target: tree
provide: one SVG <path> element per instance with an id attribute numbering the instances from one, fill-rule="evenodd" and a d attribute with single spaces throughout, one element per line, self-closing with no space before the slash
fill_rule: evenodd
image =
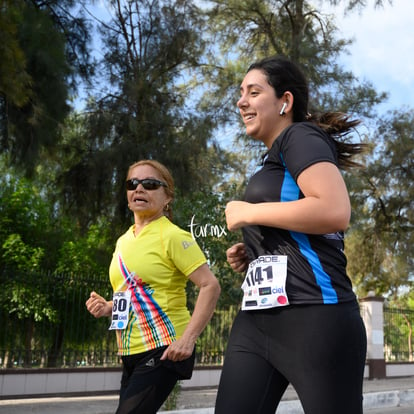
<path id="1" fill-rule="evenodd" d="M 61 126 L 70 109 L 68 95 L 76 89 L 72 77 L 87 76 L 89 67 L 86 47 L 88 35 L 84 20 L 80 18 L 68 18 L 68 8 L 73 7 L 76 2 L 72 0 L 56 1 L 17 0 L 12 2 L 4 0 L 1 9 L 1 32 L 3 41 L 0 53 L 0 147 L 8 156 L 8 161 L 13 165 L 18 165 L 29 175 L 33 175 L 35 166 L 39 164 L 39 154 L 46 149 L 50 154 L 59 140 Z"/>
<path id="2" fill-rule="evenodd" d="M 100 66 L 100 73 L 106 88 L 99 96 L 92 96 L 82 121 L 83 129 L 75 140 L 67 143 L 66 148 L 77 154 L 72 163 L 60 176 L 60 184 L 64 198 L 78 217 L 79 222 L 84 229 L 100 215 L 109 216 L 115 233 L 124 229 L 131 219 L 126 202 L 124 183 L 128 166 L 139 159 L 152 158 L 161 161 L 171 169 L 178 188 L 186 194 L 206 183 L 215 183 L 217 171 L 221 171 L 227 160 L 218 147 L 210 144 L 214 121 L 207 115 L 194 113 L 187 83 L 199 72 L 204 45 L 202 37 L 202 21 L 197 7 L 190 0 L 168 1 L 149 0 L 139 1 L 111 1 L 113 20 L 101 24 L 103 59 Z"/>
<path id="3" fill-rule="evenodd" d="M 53 207 L 43 198 L 39 189 L 34 183 L 27 179 L 14 176 L 11 170 L 1 169 L 3 175 L 0 180 L 0 256 L 2 260 L 0 264 L 0 271 L 4 269 L 6 263 L 19 264 L 20 268 L 24 267 L 28 270 L 34 270 L 43 267 L 47 267 L 49 260 L 53 263 L 54 251 L 53 246 L 57 245 L 58 234 L 56 234 Z M 16 241 L 20 240 L 30 251 L 26 256 L 29 261 L 24 258 L 26 250 L 14 249 L 13 257 L 5 256 L 4 245 L 9 243 L 8 251 L 11 252 L 12 240 Z M 47 250 L 48 255 L 33 253 Z M 36 256 L 36 260 L 32 261 Z"/>
<path id="4" fill-rule="evenodd" d="M 4 0 L 1 2 L 0 25 L 0 31 L 2 42 L 0 49 L 0 54 L 2 58 L 0 61 L 0 91 L 2 95 L 7 96 L 11 104 L 18 106 L 26 104 L 29 98 L 28 88 L 31 80 L 29 75 L 26 71 L 26 60 L 23 52 L 19 45 L 19 42 L 17 37 L 18 23 L 20 19 L 18 5 L 14 2 L 10 0 Z M 5 135 L 6 131 L 2 131 L 2 135 Z M 6 126 L 2 123 L 3 128 Z"/>
<path id="5" fill-rule="evenodd" d="M 227 307 L 233 304 L 239 304 L 241 297 L 241 289 L 242 275 L 233 272 L 226 260 L 226 249 L 235 243 L 241 241 L 241 232 L 228 232 L 226 225 L 224 212 L 227 201 L 237 195 L 237 189 L 234 185 L 222 186 L 219 191 L 214 191 L 208 188 L 204 188 L 200 191 L 184 196 L 180 194 L 174 204 L 174 221 L 183 229 L 190 231 L 207 257 L 210 268 L 221 284 L 221 294 L 219 300 L 219 307 Z M 194 306 L 197 293 L 197 288 L 192 284 L 188 284 L 188 297 L 190 309 Z"/>
<path id="6" fill-rule="evenodd" d="M 37 279 L 29 276 L 40 270 L 45 260 L 45 252 L 51 239 L 47 237 L 47 233 L 50 229 L 49 208 L 41 199 L 35 188 L 25 179 L 18 180 L 11 178 L 9 174 L 4 174 L 0 181 L 0 276 L 2 288 L 0 295 L 0 305 L 1 313 L 8 316 L 5 320 L 0 338 L 2 345 L 9 344 L 8 349 L 19 346 L 26 351 L 24 355 L 24 366 L 30 366 L 32 358 L 31 351 L 31 344 L 34 334 L 35 324 L 44 321 L 55 321 L 56 313 L 50 303 L 48 292 L 42 291 Z M 14 328 L 14 335 L 12 339 L 5 334 Z M 14 346 L 10 346 L 10 341 L 14 341 Z"/>
<path id="7" fill-rule="evenodd" d="M 0 336 L 0 344 L 3 349 L 16 350 L 15 354 L 20 354 L 24 360 L 24 366 L 31 366 L 33 359 L 32 351 L 35 341 L 41 340 L 43 346 L 50 348 L 48 362 L 49 366 L 55 366 L 65 337 L 74 346 L 84 339 L 75 328 L 67 329 L 66 313 L 62 303 L 72 307 L 79 307 L 79 303 L 84 303 L 91 288 L 87 283 L 87 276 L 103 287 L 109 285 L 107 270 L 113 247 L 107 240 L 111 228 L 104 223 L 91 226 L 86 236 L 80 237 L 78 226 L 60 214 L 59 207 L 49 195 L 54 191 L 39 190 L 38 182 L 20 176 L 13 170 L 2 167 L 0 182 L 0 281 L 3 288 L 0 294 L 0 314 L 5 316 Z M 74 283 L 80 276 L 85 286 L 80 291 L 80 284 Z M 7 355 L 8 364 L 13 363 L 12 356 Z M 85 315 L 77 313 L 74 317 L 82 319 Z"/>
<path id="8" fill-rule="evenodd" d="M 386 113 L 377 122 L 377 129 L 372 133 L 373 156 L 368 159 L 367 168 L 360 173 L 359 180 L 350 181 L 354 210 L 356 215 L 349 236 L 347 251 L 351 258 L 348 268 L 362 295 L 372 290 L 378 295 L 385 294 L 395 298 L 406 288 L 412 284 L 414 268 L 413 254 L 414 201 L 414 110 L 407 109 Z"/>
<path id="9" fill-rule="evenodd" d="M 88 48 L 89 32 L 87 23 L 82 15 L 77 16 L 74 11 L 88 7 L 89 2 L 19 0 L 15 2 L 3 0 L 0 29 L 9 42 L 0 51 L 6 58 L 0 60 L 0 107 L 3 144 L 10 161 L 26 160 L 29 171 L 36 171 L 38 183 L 42 183 L 42 197 L 53 207 L 49 217 L 59 214 L 65 236 L 70 233 L 72 238 L 56 241 L 55 235 L 49 232 L 53 254 L 43 258 L 49 268 L 68 269 L 81 266 L 76 259 L 79 252 L 86 251 L 90 261 L 97 260 L 104 266 L 106 254 L 113 246 L 115 239 L 132 220 L 126 202 L 124 182 L 128 165 L 141 158 L 157 158 L 172 170 L 178 193 L 197 204 L 200 190 L 221 206 L 237 192 L 236 187 L 224 187 L 226 182 L 243 183 L 242 173 L 251 168 L 251 161 L 263 148 L 250 143 L 247 151 L 235 104 L 241 79 L 251 62 L 266 55 L 277 53 L 287 55 L 303 66 L 310 80 L 312 111 L 340 110 L 366 117 L 373 116 L 375 107 L 386 95 L 377 93 L 369 82 L 362 83 L 353 75 L 336 64 L 340 54 L 345 52 L 349 41 L 339 38 L 332 16 L 323 16 L 308 2 L 301 0 L 216 0 L 196 3 L 186 0 L 110 1 L 111 21 L 96 21 L 102 37 L 101 52 L 103 57 L 97 66 L 102 92 L 89 96 L 89 103 L 84 114 L 74 112 L 68 117 L 68 99 L 81 75 L 90 75 Z M 362 215 L 361 228 L 372 237 L 366 238 L 366 268 L 374 275 L 391 255 L 382 247 L 396 241 L 391 237 L 386 241 L 369 220 L 372 205 L 382 206 L 373 202 L 354 212 Z M 346 176 L 362 194 L 374 195 L 366 185 L 368 174 Z M 236 150 L 231 154 L 222 148 L 218 138 L 227 128 L 235 139 Z M 215 253 L 222 261 L 216 266 L 221 271 L 227 244 L 220 242 Z M 104 226 L 111 230 L 104 238 L 106 245 L 92 248 Z M 362 7 L 364 1 L 348 1 L 348 8 Z M 365 241 L 364 232 L 355 232 L 350 236 Z M 352 194 L 354 205 L 361 199 L 356 189 Z M 406 266 L 403 255 L 400 263 L 393 262 L 393 266 Z M 11 82 L 6 82 L 4 73 L 12 73 Z M 215 207 L 201 198 L 203 203 L 215 212 Z M 44 37 L 54 39 L 45 46 Z M 35 32 L 35 24 L 43 29 Z M 374 220 L 382 220 L 379 212 Z M 371 168 L 366 174 L 377 173 Z M 37 247 L 44 247 L 45 239 Z"/>

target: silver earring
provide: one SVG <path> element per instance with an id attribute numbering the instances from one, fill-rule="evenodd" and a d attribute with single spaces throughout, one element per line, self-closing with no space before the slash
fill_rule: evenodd
<path id="1" fill-rule="evenodd" d="M 282 116 L 285 114 L 285 110 L 287 106 L 287 105 L 286 101 L 285 103 L 283 103 L 280 113 L 281 117 Z"/>

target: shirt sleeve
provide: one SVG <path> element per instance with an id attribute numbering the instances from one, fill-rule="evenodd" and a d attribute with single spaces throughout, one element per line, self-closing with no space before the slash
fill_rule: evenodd
<path id="1" fill-rule="evenodd" d="M 178 227 L 176 227 L 174 232 L 172 232 L 168 245 L 168 255 L 178 269 L 187 277 L 199 267 L 207 262 L 206 257 L 201 249 L 190 233 L 183 230 Z"/>
<path id="2" fill-rule="evenodd" d="M 315 125 L 308 123 L 294 124 L 293 127 L 286 131 L 281 142 L 280 150 L 286 167 L 292 176 L 296 181 L 301 172 L 312 165 L 319 162 L 330 162 L 337 165 L 336 149 L 333 140 L 321 129 Z"/>

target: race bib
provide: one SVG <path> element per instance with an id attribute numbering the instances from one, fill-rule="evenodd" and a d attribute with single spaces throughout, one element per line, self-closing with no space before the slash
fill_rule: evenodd
<path id="1" fill-rule="evenodd" d="M 129 315 L 129 308 L 131 296 L 131 292 L 128 290 L 124 291 L 114 293 L 113 297 L 112 318 L 109 330 L 121 330 L 125 329 L 128 323 Z"/>
<path id="2" fill-rule="evenodd" d="M 286 291 L 287 265 L 287 256 L 283 255 L 267 255 L 259 257 L 250 263 L 245 279 L 241 287 L 244 293 L 242 304 L 242 310 L 255 310 L 283 306 L 287 306 L 289 303 Z"/>

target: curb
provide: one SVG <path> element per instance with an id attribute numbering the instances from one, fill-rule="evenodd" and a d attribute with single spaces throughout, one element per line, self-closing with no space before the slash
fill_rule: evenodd
<path id="1" fill-rule="evenodd" d="M 364 408 L 369 409 L 381 408 L 382 407 L 386 408 L 402 406 L 409 406 L 414 405 L 414 389 L 406 389 L 408 390 L 393 391 L 389 391 L 375 392 L 364 394 Z"/>
<path id="2" fill-rule="evenodd" d="M 364 396 L 363 406 L 366 410 L 382 408 L 388 408 L 402 406 L 414 406 L 414 387 L 413 389 L 390 391 L 375 392 L 365 393 Z M 292 400 L 290 401 L 281 401 L 277 410 L 277 414 L 303 414 L 302 406 L 298 400 Z M 159 414 L 214 414 L 214 407 L 209 408 L 187 409 L 168 411 L 160 411 Z"/>

